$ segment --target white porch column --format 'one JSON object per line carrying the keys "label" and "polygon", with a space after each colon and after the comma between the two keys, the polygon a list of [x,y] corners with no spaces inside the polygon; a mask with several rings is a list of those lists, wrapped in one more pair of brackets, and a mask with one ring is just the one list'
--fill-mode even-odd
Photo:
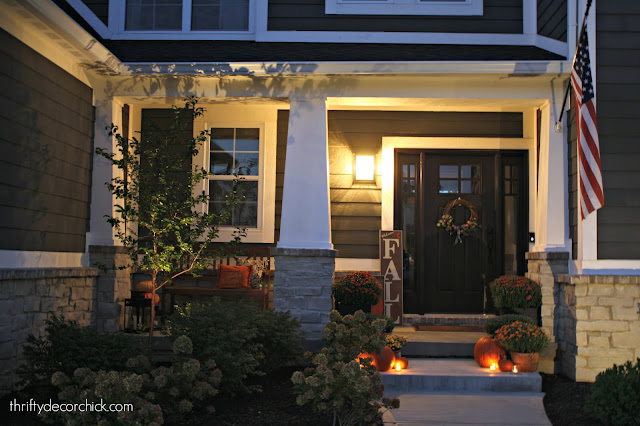
{"label": "white porch column", "polygon": [[[87,266],[107,266],[106,270],[101,271],[96,282],[97,291],[94,311],[96,326],[99,332],[115,332],[124,328],[124,299],[131,297],[131,270],[128,266],[130,262],[128,254],[116,237],[114,230],[106,220],[105,215],[113,216],[115,212],[114,205],[117,201],[104,184],[121,172],[108,161],[94,152],[91,194],[90,229],[87,235]],[[112,123],[118,126],[120,132],[122,128],[122,104],[111,98],[96,100],[94,148],[103,148],[110,152],[116,150],[116,139],[108,135],[108,129]],[[99,94],[99,89],[93,92]]]}
{"label": "white porch column", "polygon": [[327,118],[326,99],[305,99],[301,100],[291,100],[287,143],[280,239],[277,246],[272,252],[275,257],[274,310],[279,311],[289,311],[293,317],[299,320],[305,333],[309,350],[320,350],[323,330],[328,321],[332,305],[331,292],[337,252],[331,242]]}
{"label": "white porch column", "polygon": [[[109,246],[118,245],[113,228],[106,220],[105,215],[113,216],[114,210],[115,198],[107,188],[105,183],[110,181],[120,171],[101,156],[96,155],[94,150],[93,154],[93,164],[91,197],[90,230],[87,234],[87,246]],[[122,128],[122,104],[112,99],[95,100],[96,110],[95,114],[94,137],[94,148],[103,148],[112,153],[116,148],[115,138],[108,135],[108,129],[112,123],[118,126],[120,132]]]}
{"label": "white porch column", "polygon": [[555,251],[569,251],[567,222],[568,218],[567,175],[567,150],[564,133],[555,131],[554,125],[557,108],[547,105],[541,109],[541,126],[537,201],[536,210],[536,243],[532,251],[538,252]]}
{"label": "white porch column", "polygon": [[290,108],[283,195],[279,248],[332,249],[330,221],[329,174],[327,120],[326,99],[306,99],[302,100],[291,100]]}

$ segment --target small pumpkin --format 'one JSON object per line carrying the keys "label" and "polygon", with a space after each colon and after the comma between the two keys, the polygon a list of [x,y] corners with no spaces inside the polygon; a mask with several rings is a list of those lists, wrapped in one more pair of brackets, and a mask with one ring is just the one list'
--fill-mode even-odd
{"label": "small pumpkin", "polygon": [[502,359],[506,357],[506,351],[499,344],[497,340],[489,336],[484,336],[478,340],[474,348],[474,358],[479,365],[484,368],[489,368],[492,364],[497,363]]}
{"label": "small pumpkin", "polygon": [[152,281],[142,281],[135,284],[135,291],[138,291],[147,293],[151,293],[153,290],[153,285]]}
{"label": "small pumpkin", "polygon": [[[144,294],[144,298],[147,299],[152,299],[152,297],[153,293],[149,292],[145,293]],[[160,303],[160,298],[158,294],[156,293],[154,298],[155,302],[156,305]]]}
{"label": "small pumpkin", "polygon": [[513,369],[514,365],[512,361],[505,359],[501,359],[498,363],[499,370],[502,372],[509,372],[513,371]]}
{"label": "small pumpkin", "polygon": [[398,369],[404,369],[408,368],[408,364],[409,364],[408,358],[404,357],[399,357],[395,359],[395,364],[394,368],[399,368],[397,367],[399,364],[400,368]]}

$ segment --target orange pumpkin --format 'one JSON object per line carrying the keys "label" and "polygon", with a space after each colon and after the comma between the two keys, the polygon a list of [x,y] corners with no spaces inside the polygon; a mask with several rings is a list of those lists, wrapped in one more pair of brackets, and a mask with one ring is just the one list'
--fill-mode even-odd
{"label": "orange pumpkin", "polygon": [[385,347],[379,354],[376,354],[376,367],[378,371],[386,371],[390,370],[391,366],[392,366],[395,359],[395,355],[389,347]]}
{"label": "orange pumpkin", "polygon": [[138,282],[135,286],[135,290],[147,293],[151,293],[153,289],[153,285],[152,281],[140,281],[142,282]]}
{"label": "orange pumpkin", "polygon": [[408,358],[404,357],[399,357],[395,359],[395,368],[397,369],[398,364],[400,367],[400,369],[404,369],[408,368],[408,363],[409,365]]}
{"label": "orange pumpkin", "polygon": [[506,351],[499,344],[497,340],[488,336],[484,336],[478,340],[474,348],[474,358],[481,367],[487,368],[495,363],[497,364],[502,359],[506,357]]}
{"label": "orange pumpkin", "polygon": [[512,361],[505,359],[501,359],[498,363],[499,370],[502,372],[510,372],[514,369],[513,368],[514,365]]}
{"label": "orange pumpkin", "polygon": [[371,365],[375,367],[379,371],[388,371],[392,366],[395,360],[395,355],[389,347],[385,347],[381,352],[377,354],[367,353],[362,353],[358,355],[358,360],[362,363],[363,358],[371,358],[372,360]]}
{"label": "orange pumpkin", "polygon": [[[144,294],[144,298],[147,299],[151,299],[153,293],[149,292],[145,293]],[[154,298],[155,302],[156,305],[160,303],[160,298],[158,294],[156,293]]]}
{"label": "orange pumpkin", "polygon": [[362,365],[364,365],[364,359],[368,358],[372,359],[370,365],[377,369],[376,361],[376,357],[374,354],[370,353],[360,353],[357,358],[358,362]]}

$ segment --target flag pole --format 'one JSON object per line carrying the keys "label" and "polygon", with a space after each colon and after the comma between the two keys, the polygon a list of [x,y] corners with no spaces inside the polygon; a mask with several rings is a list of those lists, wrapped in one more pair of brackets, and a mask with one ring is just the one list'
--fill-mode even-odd
{"label": "flag pole", "polygon": [[[581,39],[585,30],[587,17],[593,0],[587,0],[587,3],[582,25],[580,33],[577,42],[576,47],[573,58],[572,65],[570,69],[573,70],[575,63]],[[563,116],[569,92],[571,88],[571,81],[570,78],[567,87],[565,91],[561,112],[559,118],[556,123],[556,129],[559,129],[560,124]]]}

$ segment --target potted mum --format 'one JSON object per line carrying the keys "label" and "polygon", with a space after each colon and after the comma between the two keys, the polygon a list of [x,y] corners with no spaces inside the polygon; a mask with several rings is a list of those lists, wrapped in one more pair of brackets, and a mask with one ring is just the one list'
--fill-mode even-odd
{"label": "potted mum", "polygon": [[541,306],[542,298],[541,289],[539,284],[525,277],[512,275],[506,275],[498,278],[490,283],[490,290],[494,304],[500,314],[522,314],[530,317],[537,322],[537,309]]}
{"label": "potted mum", "polygon": [[343,315],[352,314],[359,310],[367,313],[371,312],[371,306],[377,303],[382,294],[382,287],[378,280],[369,273],[362,271],[349,273],[335,281],[332,287],[332,291],[337,310]]}
{"label": "potted mum", "polygon": [[397,359],[401,356],[401,350],[403,346],[407,343],[407,338],[403,336],[394,334],[385,336],[386,346],[390,348],[394,353]]}
{"label": "potted mum", "polygon": [[549,338],[542,328],[536,325],[520,321],[514,321],[513,323],[504,325],[496,330],[495,337],[501,346],[510,353],[513,362],[519,371],[524,372],[531,372],[536,371],[539,359],[539,354],[549,343]]}

